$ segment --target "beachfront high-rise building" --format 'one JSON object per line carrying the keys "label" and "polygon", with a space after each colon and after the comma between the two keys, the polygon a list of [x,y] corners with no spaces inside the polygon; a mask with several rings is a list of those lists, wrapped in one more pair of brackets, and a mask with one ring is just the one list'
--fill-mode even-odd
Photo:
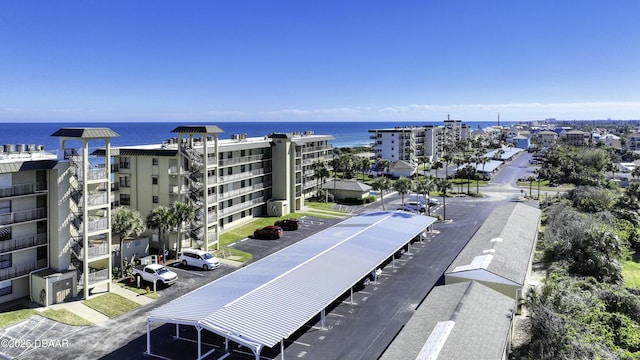
{"label": "beachfront high-rise building", "polygon": [[[126,206],[139,211],[143,219],[155,208],[161,206],[171,207],[176,201],[187,203],[194,209],[194,220],[183,237],[183,246],[198,246],[207,249],[217,244],[219,234],[223,231],[250,221],[256,216],[267,215],[279,216],[300,210],[304,207],[304,199],[312,194],[317,184],[314,177],[313,163],[330,160],[332,151],[329,141],[334,137],[329,135],[316,135],[311,132],[276,133],[261,137],[248,137],[244,134],[232,134],[230,139],[220,139],[218,135],[224,131],[216,126],[180,126],[173,130],[176,136],[161,144],[126,146],[113,148],[111,154],[115,167],[113,181],[114,196],[112,206]],[[169,248],[176,248],[177,235],[173,234],[169,241]],[[148,229],[146,235],[155,242],[157,230]],[[104,157],[104,149],[98,149],[95,154]]]}
{"label": "beachfront high-rise building", "polygon": [[[249,138],[243,134],[235,134],[223,141],[218,137],[223,130],[216,126],[179,126],[173,131],[176,136],[161,144],[111,147],[110,139],[119,135],[107,128],[63,128],[51,135],[60,139],[57,154],[46,152],[42,146],[16,144],[0,147],[0,304],[25,297],[46,306],[79,297],[88,298],[94,288],[110,290],[114,255],[122,251],[113,241],[111,231],[111,210],[117,206],[126,206],[139,211],[144,220],[150,211],[161,205],[169,206],[178,201],[187,203],[194,208],[195,218],[188,228],[185,245],[193,243],[203,247],[216,245],[219,233],[261,215],[283,215],[303,209],[305,199],[314,192],[317,182],[314,177],[313,163],[331,159],[331,135],[316,135],[311,132],[276,133],[261,137]],[[144,236],[152,237],[155,231],[151,228]]]}
{"label": "beachfront high-rise building", "polygon": [[[41,146],[29,145],[4,145],[0,157],[0,303],[28,296],[34,301],[43,305],[58,303],[77,296],[80,291],[83,298],[89,297],[91,289],[100,286],[106,286],[108,291],[111,281],[111,248],[109,168],[90,163],[88,154],[89,142],[99,141],[109,150],[110,138],[118,135],[109,129],[83,128],[64,128],[52,134],[60,138],[60,148],[57,155],[46,152]],[[76,146],[72,148],[67,146],[69,141],[73,141]]]}
{"label": "beachfront high-rise building", "polygon": [[448,147],[459,141],[470,137],[470,128],[468,124],[463,124],[461,120],[451,120],[449,119],[444,121],[444,126],[431,125],[419,126],[397,126],[393,128],[373,129],[368,130],[368,132],[374,134],[369,137],[373,141],[372,146],[376,158],[385,159],[394,162],[401,160],[405,161],[413,166],[417,166],[420,161],[419,159],[425,157],[432,161],[442,156]]}

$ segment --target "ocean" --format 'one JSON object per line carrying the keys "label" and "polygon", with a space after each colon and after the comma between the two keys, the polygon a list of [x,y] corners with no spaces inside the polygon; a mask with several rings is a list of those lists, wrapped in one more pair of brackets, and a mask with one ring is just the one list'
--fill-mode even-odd
{"label": "ocean", "polygon": [[[179,125],[211,125],[210,123],[168,122],[153,122],[71,123],[6,123],[0,124],[0,145],[9,144],[43,145],[45,150],[53,151],[59,148],[59,139],[50,135],[57,130],[66,127],[107,127],[120,135],[111,139],[112,146],[140,145],[161,143],[175,135],[171,131]],[[274,132],[312,131],[316,134],[332,135],[336,138],[331,142],[334,147],[343,147],[366,146],[371,143],[369,129],[390,128],[397,126],[443,125],[443,122],[416,122],[408,121],[404,122],[225,122],[213,123],[225,131],[220,135],[220,139],[230,139],[232,134],[239,134],[244,133],[251,137],[261,137]],[[473,129],[496,125],[496,122],[467,122]],[[501,125],[508,125],[513,123],[501,122]],[[103,146],[100,142],[95,146]]]}

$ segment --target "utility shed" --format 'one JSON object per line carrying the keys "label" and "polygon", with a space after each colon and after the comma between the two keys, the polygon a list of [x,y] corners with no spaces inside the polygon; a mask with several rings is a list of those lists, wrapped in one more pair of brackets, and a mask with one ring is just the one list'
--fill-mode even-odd
{"label": "utility shed", "polygon": [[475,280],[516,300],[522,299],[523,291],[530,269],[538,233],[541,213],[540,209],[524,203],[514,202],[496,208],[485,221],[445,272],[445,284]]}
{"label": "utility shed", "polygon": [[419,360],[496,359],[506,359],[511,339],[512,319],[514,303],[512,299],[477,282],[472,281],[435,287],[382,355],[380,360],[401,360],[414,359]]}
{"label": "utility shed", "polygon": [[353,291],[353,287],[364,277],[371,273],[376,274],[376,269],[396,252],[422,236],[425,229],[435,222],[435,218],[398,211],[378,211],[359,214],[202,287],[150,312],[147,321],[147,354],[152,355],[151,348],[151,323],[166,323],[195,326],[198,334],[198,359],[208,356],[214,350],[206,350],[202,355],[201,331],[205,330],[225,338],[225,348],[231,340],[250,349],[258,360],[263,347],[273,347],[279,343],[283,351],[285,340],[319,313],[322,325],[326,308],[343,295]]}

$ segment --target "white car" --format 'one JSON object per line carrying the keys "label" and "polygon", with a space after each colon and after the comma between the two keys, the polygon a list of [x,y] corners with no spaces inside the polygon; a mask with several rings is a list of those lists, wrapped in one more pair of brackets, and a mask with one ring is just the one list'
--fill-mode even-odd
{"label": "white car", "polygon": [[404,204],[397,209],[398,210],[406,211],[416,213],[422,213],[426,212],[426,206],[423,204],[417,202],[411,201],[409,201]]}
{"label": "white car", "polygon": [[205,270],[212,270],[218,268],[220,265],[220,261],[215,257],[209,253],[205,251],[197,249],[183,249],[179,260],[183,266],[191,266],[204,269]]}
{"label": "white car", "polygon": [[427,202],[429,207],[434,206],[439,204],[439,200],[431,197],[427,197],[427,201],[425,204],[425,196],[418,194],[409,194],[406,199],[410,202],[416,202],[421,204],[422,205],[426,205]]}

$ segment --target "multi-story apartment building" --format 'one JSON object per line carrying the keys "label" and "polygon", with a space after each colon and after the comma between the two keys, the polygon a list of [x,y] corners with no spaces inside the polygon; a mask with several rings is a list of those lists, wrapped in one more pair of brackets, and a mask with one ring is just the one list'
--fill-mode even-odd
{"label": "multi-story apartment building", "polygon": [[580,147],[583,146],[591,145],[591,134],[588,132],[584,132],[579,130],[571,129],[573,130],[566,131],[563,135],[564,140],[567,144]]}
{"label": "multi-story apartment building", "polygon": [[[88,297],[92,288],[105,285],[109,290],[111,275],[111,249],[109,167],[90,163],[88,151],[90,141],[102,141],[102,145],[109,149],[110,137],[118,135],[109,129],[92,129],[74,128],[57,130],[52,136],[60,137],[60,148],[57,154],[52,154],[32,145],[5,145],[0,153],[0,303],[28,296],[34,301],[44,305],[54,304],[76,296],[81,292],[82,297]],[[76,142],[76,147],[67,148],[68,141]]]}
{"label": "multi-story apartment building", "polygon": [[[181,201],[189,204],[195,209],[195,218],[189,229],[187,238],[207,247],[216,244],[219,232],[261,215],[282,215],[302,209],[305,197],[310,195],[317,184],[314,178],[313,164],[318,161],[329,161],[332,152],[330,135],[316,135],[311,132],[276,134],[253,138],[240,134],[224,140],[218,138],[222,130],[216,126],[181,126],[174,129],[175,136],[163,144],[111,147],[110,138],[119,135],[107,128],[63,128],[52,134],[61,140],[55,155],[33,145],[4,145],[0,151],[0,303],[26,297],[46,306],[77,297],[87,298],[96,287],[110,291],[113,247],[111,231],[111,211],[114,206],[128,206],[139,211],[144,218],[155,207]],[[89,153],[90,146],[99,150]]]}
{"label": "multi-story apartment building", "polygon": [[636,132],[628,134],[625,141],[626,149],[630,151],[640,151],[640,133]]}
{"label": "multi-story apartment building", "polygon": [[[285,215],[303,208],[305,197],[309,196],[317,185],[314,176],[313,164],[318,161],[329,161],[332,150],[329,142],[334,137],[329,135],[316,135],[309,131],[302,133],[271,134],[263,137],[248,137],[244,134],[233,134],[230,139],[220,139],[218,135],[224,131],[216,126],[180,126],[172,131],[177,135],[162,144],[118,147],[112,149],[114,175],[112,185],[114,196],[112,206],[127,206],[139,211],[143,219],[157,206],[169,206],[178,201],[188,203],[194,209],[195,217],[183,241],[186,246],[196,243],[205,248],[216,245],[220,232],[246,222],[260,215]],[[176,237],[169,239],[170,247],[175,247]],[[104,149],[98,149],[95,154],[105,156]],[[147,235],[152,238],[156,235],[149,229]]]}
{"label": "multi-story apartment building", "polygon": [[372,147],[376,157],[389,160],[393,162],[400,160],[406,161],[416,167],[421,157],[426,157],[431,160],[436,159],[443,155],[448,145],[452,145],[461,140],[469,138],[471,133],[470,127],[459,120],[444,120],[444,126],[427,125],[423,126],[398,126],[393,128],[377,129],[371,129],[367,132],[371,133]]}

